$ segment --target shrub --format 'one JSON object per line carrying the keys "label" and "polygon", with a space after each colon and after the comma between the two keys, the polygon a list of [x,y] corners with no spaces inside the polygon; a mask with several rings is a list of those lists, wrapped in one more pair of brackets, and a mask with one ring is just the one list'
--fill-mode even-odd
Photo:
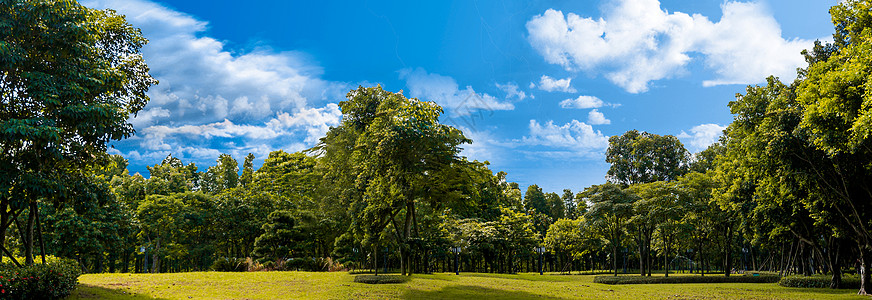
{"label": "shrub", "polygon": [[610,284],[665,284],[690,283],[774,283],[779,281],[780,277],[773,275],[761,275],[759,276],[732,276],[728,277],[722,276],[680,276],[660,277],[624,276],[597,276],[593,279],[595,283]]}
{"label": "shrub", "polygon": [[356,275],[354,281],[354,282],[370,284],[390,284],[403,283],[408,280],[408,276],[396,275]]}
{"label": "shrub", "polygon": [[233,258],[221,257],[214,261],[211,267],[213,271],[226,272],[243,272],[248,271],[249,266],[247,260],[243,258]]}
{"label": "shrub", "polygon": [[[785,287],[808,288],[829,288],[831,281],[831,276],[826,275],[803,276],[799,275],[784,276],[778,283],[780,285]],[[849,276],[843,275],[840,288],[845,289],[859,289],[860,285],[860,279],[856,276]]]}
{"label": "shrub", "polygon": [[78,263],[72,260],[62,260],[59,259],[50,261],[46,264],[36,264],[20,268],[8,262],[0,264],[0,299],[58,299],[63,298],[69,295],[78,283],[78,278],[81,273]]}

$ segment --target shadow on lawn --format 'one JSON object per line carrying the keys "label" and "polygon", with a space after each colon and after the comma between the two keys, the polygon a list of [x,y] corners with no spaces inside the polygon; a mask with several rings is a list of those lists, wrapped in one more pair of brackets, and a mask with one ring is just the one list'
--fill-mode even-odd
{"label": "shadow on lawn", "polygon": [[164,299],[162,298],[155,298],[149,295],[133,293],[119,289],[110,289],[108,288],[83,284],[79,284],[69,297],[65,298],[69,300],[78,299],[122,299],[143,300],[147,300]]}
{"label": "shadow on lawn", "polygon": [[561,299],[563,298],[552,297],[530,293],[522,291],[511,291],[486,288],[475,286],[463,285],[465,286],[449,286],[438,290],[430,291],[411,290],[406,292],[403,296],[404,299],[529,299],[533,298],[542,299]]}

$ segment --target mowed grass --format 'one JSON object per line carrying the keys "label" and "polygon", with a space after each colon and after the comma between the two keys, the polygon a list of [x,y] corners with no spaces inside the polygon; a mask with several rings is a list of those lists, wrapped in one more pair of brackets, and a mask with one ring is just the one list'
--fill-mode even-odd
{"label": "mowed grass", "polygon": [[417,273],[407,283],[374,285],[353,282],[354,276],[343,272],[255,272],[235,273],[213,272],[194,272],[190,273],[155,274],[88,274],[80,277],[80,284],[69,299],[529,299],[533,298],[546,299],[870,299],[863,296],[857,296],[855,290],[805,289],[780,287],[776,284],[748,284],[734,283],[712,284],[678,284],[610,285],[592,283],[594,275],[555,275],[521,274],[515,275],[497,274],[463,273],[459,276],[449,273],[426,275]]}

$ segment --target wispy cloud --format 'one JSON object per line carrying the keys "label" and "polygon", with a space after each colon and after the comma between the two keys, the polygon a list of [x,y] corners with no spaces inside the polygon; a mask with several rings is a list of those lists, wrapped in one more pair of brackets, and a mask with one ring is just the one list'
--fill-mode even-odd
{"label": "wispy cloud", "polygon": [[795,78],[795,69],[805,63],[799,52],[812,45],[812,41],[797,39],[788,40],[782,37],[780,26],[762,4],[729,1],[722,4],[723,17],[716,23],[701,15],[664,11],[657,0],[619,0],[605,10],[602,18],[596,19],[550,9],[528,21],[526,25],[530,44],[550,63],[560,65],[571,71],[583,71],[604,74],[607,79],[631,93],[647,92],[651,81],[674,77],[686,72],[684,68],[691,60],[690,53],[700,53],[707,67],[714,71],[718,78],[703,81],[704,86],[741,83],[745,84],[762,82],[768,75],[775,75],[787,80]]}
{"label": "wispy cloud", "polygon": [[499,99],[491,95],[484,93],[478,93],[470,86],[466,86],[465,89],[460,89],[458,84],[454,78],[434,73],[429,73],[420,67],[415,69],[404,69],[399,71],[400,79],[405,80],[406,84],[409,89],[409,95],[426,101],[433,101],[442,106],[450,115],[457,116],[466,116],[479,111],[513,110],[514,106],[511,102]]}

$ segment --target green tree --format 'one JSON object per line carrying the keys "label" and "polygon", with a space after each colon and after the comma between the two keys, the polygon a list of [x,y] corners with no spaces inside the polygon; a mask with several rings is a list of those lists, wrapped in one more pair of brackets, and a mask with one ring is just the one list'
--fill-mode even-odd
{"label": "green tree", "polygon": [[242,174],[239,178],[239,184],[245,187],[252,182],[253,178],[254,169],[253,168],[253,161],[255,157],[251,152],[245,158],[243,165]]}
{"label": "green tree", "polygon": [[239,181],[239,171],[238,162],[228,154],[221,154],[218,159],[216,165],[208,168],[206,173],[202,175],[201,184],[201,189],[206,192],[213,194],[216,194],[226,189],[235,188]]}
{"label": "green tree", "polygon": [[547,201],[545,194],[542,189],[537,184],[531,184],[527,189],[524,198],[524,206],[527,211],[532,211],[534,210],[540,213],[546,214],[550,213],[550,206]]}
{"label": "green tree", "polygon": [[[459,161],[460,144],[469,142],[458,129],[438,123],[442,108],[432,102],[406,98],[401,94],[384,91],[380,86],[373,88],[359,88],[348,93],[348,100],[340,102],[343,115],[342,124],[337,128],[333,128],[313,151],[320,152],[325,160],[341,159],[347,162],[329,163],[336,170],[329,170],[327,176],[344,183],[353,182],[357,190],[350,199],[357,203],[349,205],[362,225],[358,227],[367,237],[362,239],[372,246],[389,223],[396,229],[395,236],[400,247],[400,263],[403,274],[407,274],[409,263],[409,241],[417,231],[416,202],[436,203],[441,201],[431,195],[444,195],[440,192],[433,192],[430,175],[444,171]],[[354,178],[336,174],[338,170],[350,171]],[[404,213],[401,223],[397,222],[396,215]],[[352,145],[352,149],[337,149]]]}
{"label": "green tree", "polygon": [[612,164],[607,174],[612,180],[626,184],[644,183],[658,181],[669,181],[677,178],[686,172],[686,163],[688,159],[688,154],[681,142],[675,136],[667,135],[663,136],[635,130],[631,130],[619,136],[613,136],[609,138],[609,147],[606,153],[606,162]]}
{"label": "green tree", "polygon": [[569,189],[564,189],[561,197],[561,201],[562,201],[565,208],[565,217],[571,219],[576,219],[579,215],[577,209],[577,204],[575,200],[575,194]]}
{"label": "green tree", "polygon": [[149,99],[145,92],[156,82],[148,73],[148,69],[139,51],[147,40],[120,15],[111,10],[94,10],[69,1],[33,1],[17,0],[0,2],[0,111],[0,217],[0,249],[4,243],[7,228],[22,210],[28,210],[25,246],[26,264],[33,263],[33,227],[38,225],[38,202],[44,200],[60,201],[79,182],[88,181],[82,170],[96,163],[106,149],[106,142],[125,138],[133,134],[134,129],[126,120],[143,108]]}
{"label": "green tree", "polygon": [[[560,269],[565,270],[567,266],[571,266],[572,262],[576,259],[580,258],[583,250],[582,247],[581,220],[565,219],[559,219],[550,226],[544,240],[545,246],[561,258],[565,266]],[[571,274],[572,267],[570,267],[569,270]]]}
{"label": "green tree", "polygon": [[619,184],[611,183],[600,184],[586,188],[584,192],[584,199],[592,204],[589,211],[585,214],[585,218],[597,233],[607,241],[612,251],[611,256],[613,264],[615,277],[617,276],[618,268],[618,250],[621,246],[625,233],[627,223],[633,214],[633,204],[635,197],[628,191],[622,188]]}
{"label": "green tree", "polygon": [[278,210],[269,214],[267,221],[262,228],[263,233],[256,239],[252,256],[260,258],[270,259],[274,261],[282,260],[293,257],[295,253],[301,250],[298,241],[302,239],[294,214],[290,211],[284,210]]}

